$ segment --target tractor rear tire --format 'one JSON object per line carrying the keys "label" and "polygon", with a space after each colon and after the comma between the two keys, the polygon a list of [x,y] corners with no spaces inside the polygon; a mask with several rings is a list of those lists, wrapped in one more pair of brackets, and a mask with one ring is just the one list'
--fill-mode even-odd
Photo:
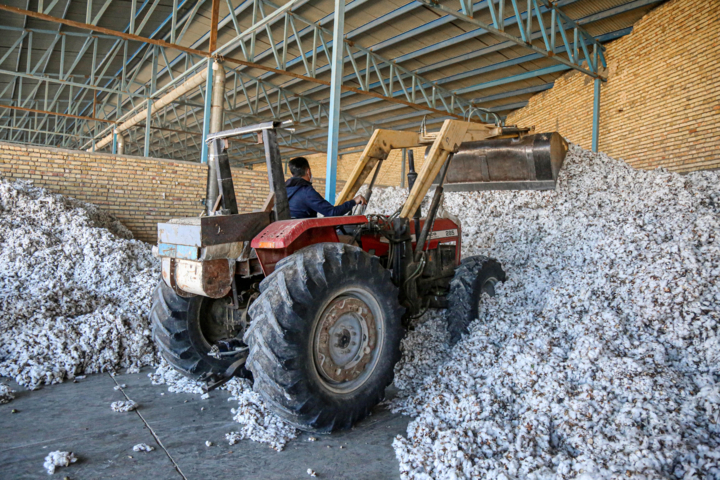
{"label": "tractor rear tire", "polygon": [[251,324],[243,339],[251,349],[246,366],[254,376],[254,388],[278,416],[301,430],[322,433],[348,428],[368,415],[371,409],[384,398],[386,388],[393,380],[394,366],[400,358],[400,342],[404,332],[401,320],[404,310],[399,303],[399,289],[392,283],[390,273],[380,265],[379,259],[354,246],[336,243],[321,243],[304,248],[278,262],[276,270],[260,284],[260,295],[250,308]]}
{"label": "tractor rear tire", "polygon": [[215,302],[222,301],[199,296],[185,298],[178,295],[161,279],[154,292],[154,302],[150,313],[153,338],[163,358],[177,370],[188,377],[195,379],[212,375],[221,375],[236,361],[244,355],[244,353],[218,358],[210,355],[214,335],[220,337],[225,335],[216,332],[220,328],[215,321],[214,332],[210,332],[211,305]]}
{"label": "tractor rear tire", "polygon": [[468,330],[470,323],[479,317],[482,296],[484,292],[491,296],[495,296],[495,284],[505,281],[506,275],[498,261],[484,256],[472,256],[463,260],[460,266],[456,268],[454,276],[450,284],[450,291],[448,295],[448,308],[446,313],[448,321],[448,329],[451,345],[456,344]]}

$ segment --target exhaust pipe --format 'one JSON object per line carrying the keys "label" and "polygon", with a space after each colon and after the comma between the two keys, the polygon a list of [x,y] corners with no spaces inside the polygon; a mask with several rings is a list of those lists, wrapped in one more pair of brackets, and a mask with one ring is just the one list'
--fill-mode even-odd
{"label": "exhaust pipe", "polygon": [[[561,168],[569,146],[558,132],[522,136],[518,138],[505,138],[463,143],[455,154],[448,170],[444,189],[449,192],[495,190],[554,190],[558,173]],[[434,183],[439,183],[437,177]]]}

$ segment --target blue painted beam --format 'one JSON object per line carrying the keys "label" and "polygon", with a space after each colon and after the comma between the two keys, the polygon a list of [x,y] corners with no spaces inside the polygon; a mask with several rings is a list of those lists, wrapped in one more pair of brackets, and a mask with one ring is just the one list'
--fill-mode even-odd
{"label": "blue painted beam", "polygon": [[145,128],[144,149],[144,156],[149,158],[150,154],[150,138],[151,128],[152,102],[149,98],[146,102],[147,102],[146,122]]}
{"label": "blue painted beam", "polygon": [[208,160],[208,145],[206,141],[209,133],[211,110],[212,100],[213,78],[212,59],[207,59],[207,72],[203,116],[202,138],[201,153],[201,164],[207,164]]}
{"label": "blue painted beam", "polygon": [[[340,123],[340,107],[343,77],[344,57],[344,48],[334,48],[332,52],[332,63],[330,97],[329,119],[325,195],[325,199],[331,203],[335,204],[336,188],[337,160],[339,152],[338,146]],[[333,34],[333,41],[335,45],[344,45],[343,41],[345,17],[345,0],[335,0],[335,10]]]}
{"label": "blue painted beam", "polygon": [[592,152],[598,152],[599,132],[600,103],[601,83],[600,79],[595,79],[594,86],[593,116],[592,131]]}

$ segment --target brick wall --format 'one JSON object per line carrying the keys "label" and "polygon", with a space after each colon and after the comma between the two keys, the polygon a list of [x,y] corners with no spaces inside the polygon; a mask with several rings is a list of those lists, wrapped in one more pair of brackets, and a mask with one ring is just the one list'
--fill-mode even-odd
{"label": "brick wall", "polygon": [[[661,166],[679,172],[720,167],[720,22],[720,0],[671,0],[653,10],[635,24],[632,33],[607,45],[608,80],[601,88],[599,150],[626,161],[636,168],[651,169]],[[555,81],[555,87],[531,98],[528,106],[509,115],[506,123],[524,126],[535,125],[538,131],[558,131],[570,140],[586,148],[591,146],[593,102],[593,81],[581,73],[569,73]]]}
{"label": "brick wall", "polygon": [[[198,216],[204,208],[201,202],[205,195],[207,173],[206,167],[198,163],[131,156],[126,156],[42,147],[18,145],[0,142],[0,175],[8,180],[19,179],[28,179],[38,186],[97,205],[115,216],[132,231],[135,238],[155,244],[157,236],[157,223],[173,217]],[[253,211],[262,205],[269,190],[266,172],[243,169],[233,169],[233,178],[240,212]],[[315,185],[319,192],[324,192],[324,181],[318,180]]]}
{"label": "brick wall", "polygon": [[[378,176],[377,186],[400,186],[402,151],[398,149],[392,151],[386,160],[385,160]],[[338,160],[337,173],[337,177],[338,181],[347,181],[362,152],[356,152],[348,154],[341,154]],[[326,160],[327,156],[323,154],[305,155],[308,160],[314,177],[320,181],[324,182],[326,175]],[[425,147],[414,148],[415,168],[418,173],[424,162]],[[254,169],[258,171],[266,171],[266,164],[255,164]],[[372,172],[365,181],[368,185],[372,177]]]}

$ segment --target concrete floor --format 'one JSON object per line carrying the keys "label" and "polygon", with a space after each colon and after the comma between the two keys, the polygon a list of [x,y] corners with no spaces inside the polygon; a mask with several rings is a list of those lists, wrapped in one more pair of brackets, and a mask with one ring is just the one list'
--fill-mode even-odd
{"label": "concrete floor", "polygon": [[[0,479],[49,478],[43,467],[44,458],[51,450],[72,451],[79,459],[76,464],[55,470],[57,478],[84,479],[113,478],[153,479],[260,478],[265,479],[295,479],[310,478],[306,469],[314,469],[320,479],[396,479],[400,475],[391,442],[396,435],[405,433],[410,418],[392,414],[383,406],[377,407],[372,415],[349,431],[317,436],[317,442],[309,442],[306,432],[287,444],[283,452],[277,452],[266,445],[246,440],[229,447],[224,435],[236,428],[230,409],[237,403],[227,401],[229,394],[224,391],[211,392],[211,399],[201,400],[194,395],[168,393],[166,386],[153,386],[145,371],[139,374],[117,376],[118,383],[126,384],[125,393],[140,405],[137,412],[117,413],[110,409],[111,402],[125,399],[122,392],[113,390],[116,384],[109,375],[92,375],[76,383],[68,382],[34,391],[26,391],[14,385],[16,399],[0,408]],[[131,448],[140,442],[156,447],[153,452],[133,452]],[[213,447],[205,447],[206,440],[213,442]]]}

